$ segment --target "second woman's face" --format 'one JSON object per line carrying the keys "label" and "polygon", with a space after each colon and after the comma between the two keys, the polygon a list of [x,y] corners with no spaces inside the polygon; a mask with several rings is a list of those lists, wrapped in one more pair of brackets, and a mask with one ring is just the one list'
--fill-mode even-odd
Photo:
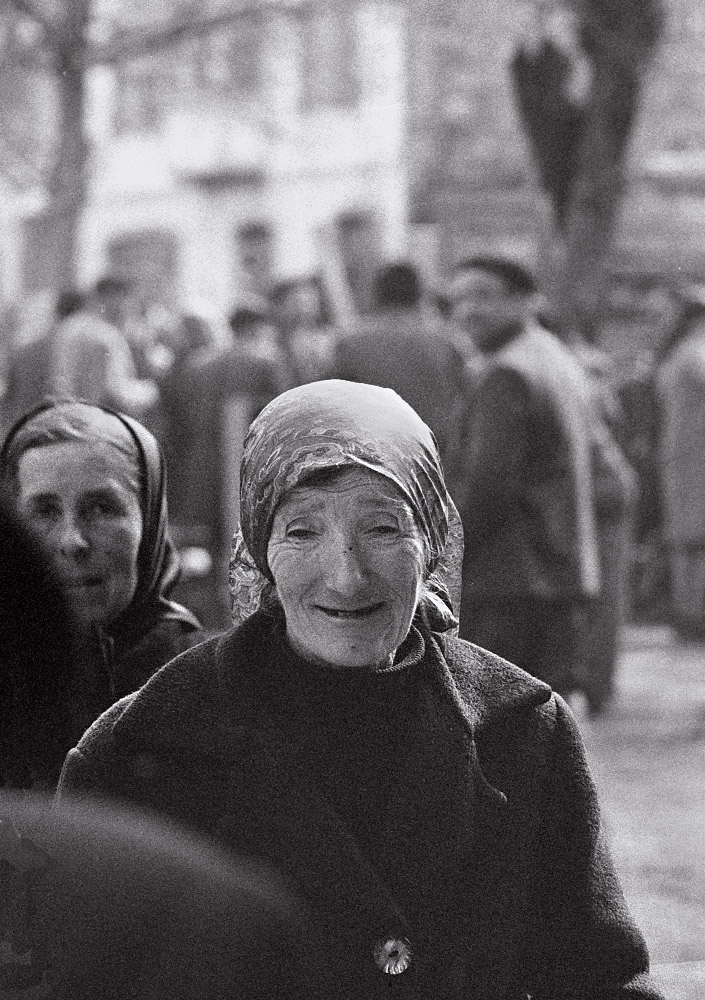
{"label": "second woman's face", "polygon": [[288,639],[295,650],[308,659],[341,668],[374,667],[388,663],[408,633],[422,589],[425,565],[424,545],[411,510],[389,481],[374,473],[355,469],[344,473],[328,486],[296,488],[280,505],[276,512],[267,552],[268,562],[285,615]]}
{"label": "second woman's face", "polygon": [[143,527],[140,503],[126,465],[106,447],[82,442],[66,442],[30,449],[20,459],[18,468],[20,513],[47,549],[78,618],[84,624],[110,625],[128,607],[136,591],[138,580],[137,558]]}

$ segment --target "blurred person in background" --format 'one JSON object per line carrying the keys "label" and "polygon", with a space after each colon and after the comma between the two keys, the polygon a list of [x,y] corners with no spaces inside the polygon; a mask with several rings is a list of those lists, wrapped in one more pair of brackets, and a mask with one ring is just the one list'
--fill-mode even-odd
{"label": "blurred person in background", "polygon": [[52,395],[67,396],[115,408],[139,419],[146,418],[159,403],[159,390],[152,378],[142,378],[138,373],[132,350],[124,331],[132,306],[129,286],[120,279],[108,275],[96,283],[83,308],[73,313],[58,325],[54,338],[50,382]]}
{"label": "blurred person in background", "polygon": [[463,357],[466,371],[466,378],[472,385],[476,384],[484,367],[485,361],[482,353],[468,331],[463,300],[455,298],[453,289],[462,279],[470,264],[465,260],[461,260],[454,265],[444,287],[437,291],[435,298],[437,311],[444,321],[448,336],[452,338],[454,344]]}
{"label": "blurred person in background", "polygon": [[644,347],[630,358],[631,364],[617,388],[622,417],[620,442],[627,458],[637,477],[638,489],[634,512],[631,593],[632,612],[635,619],[662,622],[668,617],[668,567],[663,545],[663,503],[659,467],[658,444],[660,408],[656,383],[656,351]]}
{"label": "blurred person in background", "polygon": [[68,700],[73,668],[73,640],[75,624],[67,598],[51,568],[46,552],[14,510],[8,497],[0,499],[0,534],[3,556],[0,565],[0,788],[54,787],[58,780],[63,760],[73,743],[75,730],[71,725]]}
{"label": "blurred person in background", "polygon": [[333,366],[335,378],[392,388],[410,405],[433,430],[439,447],[447,480],[452,494],[454,485],[454,465],[458,426],[465,393],[464,359],[444,332],[440,323],[430,320],[424,308],[423,291],[417,270],[408,262],[395,262],[379,269],[374,280],[374,315],[336,342]]}
{"label": "blurred person in background", "polygon": [[[625,360],[618,388],[620,406],[623,417],[620,443],[638,478],[639,488],[634,515],[634,544],[632,578],[632,603],[634,616],[641,621],[666,622],[670,613],[668,559],[663,546],[663,502],[659,464],[660,403],[657,382],[658,357],[676,326],[683,305],[677,281],[658,273],[635,276],[624,282],[611,339],[617,336],[626,344],[630,341],[629,319],[638,315],[639,338]],[[634,319],[630,340],[634,342]]]}
{"label": "blurred person in background", "polygon": [[82,294],[73,288],[59,293],[54,306],[54,320],[47,331],[27,341],[22,341],[9,352],[6,389],[3,401],[4,426],[5,430],[25,413],[37,405],[54,391],[53,364],[57,331],[64,320],[82,310],[84,302]]}
{"label": "blurred person in background", "polygon": [[194,388],[200,365],[221,355],[225,348],[226,331],[218,329],[224,324],[220,315],[207,304],[197,302],[171,318],[161,331],[161,341],[171,356],[159,379],[160,399],[160,442],[164,450],[168,472],[168,492],[170,519],[177,530],[200,522],[203,507],[199,491],[208,489],[205,471],[218,457],[214,450],[214,443],[208,435],[203,433],[204,407],[208,407],[209,397],[201,394],[209,388],[198,383],[199,393]]}
{"label": "blurred person in background", "polygon": [[600,560],[592,475],[594,404],[586,375],[568,348],[535,321],[536,286],[531,273],[515,262],[503,257],[479,256],[467,262],[451,284],[455,311],[484,357],[484,369],[474,394],[468,438],[464,446],[462,483],[458,504],[466,533],[460,635],[512,661],[566,695],[577,689],[584,666],[587,604],[600,593]]}
{"label": "blurred person in background", "polygon": [[288,372],[288,385],[298,385],[328,377],[333,361],[336,333],[332,327],[326,304],[321,280],[315,274],[284,280],[275,285],[270,294],[272,306],[272,316],[279,333],[281,347],[286,360]]}
{"label": "blurred person in background", "polygon": [[612,358],[607,352],[587,342],[570,328],[551,309],[541,309],[537,315],[540,322],[570,348],[584,372],[593,401],[592,414],[592,477],[595,517],[598,539],[601,585],[599,594],[586,604],[587,618],[585,650],[582,669],[577,679],[579,688],[585,695],[589,714],[596,717],[607,708],[614,694],[620,634],[622,627],[630,620],[634,517],[639,487],[636,473],[632,468],[621,445],[625,438],[624,415],[617,391]]}
{"label": "blurred person in background", "polygon": [[0,453],[0,481],[11,496],[18,514],[45,549],[76,619],[75,667],[68,697],[74,733],[81,732],[118,697],[138,689],[159,667],[200,638],[200,624],[188,610],[168,599],[178,577],[178,560],[170,538],[166,494],[166,470],[162,452],[153,436],[133,418],[97,406],[62,401],[46,403],[24,417],[10,430]]}
{"label": "blurred person in background", "polygon": [[705,638],[705,451],[702,444],[705,439],[705,284],[691,284],[680,291],[678,315],[657,356],[656,386],[659,407],[658,455],[663,514],[663,542],[667,554],[670,582],[669,620],[684,638]]}
{"label": "blurred person in background", "polygon": [[596,796],[577,725],[565,703],[543,683],[492,654],[454,637],[463,530],[446,487],[433,433],[398,395],[389,389],[332,379],[299,387],[281,394],[260,413],[249,431],[242,465],[241,528],[234,541],[231,571],[234,628],[174,660],[135,695],[119,702],[94,725],[67,759],[59,788],[59,804],[108,798],[148,808],[204,832],[216,842],[268,864],[305,905],[326,960],[312,962],[312,977],[295,996],[353,1000],[409,996],[417,1000],[524,999],[659,1000],[648,974],[647,949],[626,907],[604,839]]}
{"label": "blurred person in background", "polygon": [[[217,574],[224,578],[232,532],[237,519],[237,476],[244,437],[255,414],[287,384],[289,374],[276,335],[260,305],[252,299],[231,311],[230,324],[211,310],[195,309],[183,313],[177,328],[183,332],[185,348],[160,385],[168,416],[165,431],[166,451],[176,472],[171,473],[170,499],[173,521],[181,537],[208,549]],[[227,600],[214,580],[215,593],[206,625],[219,628],[227,618]],[[222,322],[225,340],[217,331]],[[242,335],[243,324],[248,334]]]}
{"label": "blurred person in background", "polygon": [[249,296],[238,301],[232,308],[228,316],[228,324],[236,343],[246,344],[256,353],[273,360],[281,360],[281,351],[278,339],[277,331],[270,317],[270,310],[266,300],[256,296]]}

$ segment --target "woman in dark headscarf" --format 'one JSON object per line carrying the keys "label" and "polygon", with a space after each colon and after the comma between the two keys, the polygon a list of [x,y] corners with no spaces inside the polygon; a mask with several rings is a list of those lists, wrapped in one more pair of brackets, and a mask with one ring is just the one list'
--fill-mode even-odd
{"label": "woman in dark headscarf", "polygon": [[137,420],[101,407],[80,402],[48,402],[25,416],[10,430],[0,454],[0,477],[13,499],[17,511],[47,553],[77,621],[77,668],[68,697],[76,737],[117,699],[139,688],[159,667],[200,638],[200,624],[189,611],[168,599],[178,575],[178,558],[169,537],[164,460],[155,438]]}
{"label": "woman in dark headscarf", "polygon": [[288,995],[356,1000],[395,995],[424,1000],[559,998],[654,1000],[645,946],[626,909],[601,833],[595,795],[576,725],[565,703],[544,684],[488,652],[453,637],[462,540],[431,432],[410,407],[389,390],[336,380],[315,383],[281,394],[258,415],[246,439],[241,475],[241,533],[235,542],[231,575],[235,624],[231,631],[189,652],[103,716],[66,760],[59,797],[90,793],[127,799],[197,826],[238,852],[263,857],[303,899],[328,957]]}

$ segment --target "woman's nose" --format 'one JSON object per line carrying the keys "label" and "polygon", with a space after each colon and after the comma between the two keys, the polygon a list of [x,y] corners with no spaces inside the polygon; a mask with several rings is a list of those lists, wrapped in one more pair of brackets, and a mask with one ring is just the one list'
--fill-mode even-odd
{"label": "woman's nose", "polygon": [[342,594],[355,594],[365,583],[367,574],[359,549],[353,540],[341,539],[329,554],[329,562],[328,581],[331,588]]}
{"label": "woman's nose", "polygon": [[60,526],[59,543],[59,549],[62,555],[76,558],[86,553],[89,548],[89,541],[83,528],[77,518],[67,514],[63,519]]}

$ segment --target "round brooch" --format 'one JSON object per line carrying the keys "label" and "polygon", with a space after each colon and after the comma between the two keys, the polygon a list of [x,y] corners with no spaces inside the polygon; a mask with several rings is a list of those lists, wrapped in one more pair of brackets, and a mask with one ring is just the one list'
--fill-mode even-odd
{"label": "round brooch", "polygon": [[374,950],[374,958],[379,969],[386,974],[397,975],[406,971],[411,963],[412,955],[410,944],[406,938],[392,938],[378,942]]}

